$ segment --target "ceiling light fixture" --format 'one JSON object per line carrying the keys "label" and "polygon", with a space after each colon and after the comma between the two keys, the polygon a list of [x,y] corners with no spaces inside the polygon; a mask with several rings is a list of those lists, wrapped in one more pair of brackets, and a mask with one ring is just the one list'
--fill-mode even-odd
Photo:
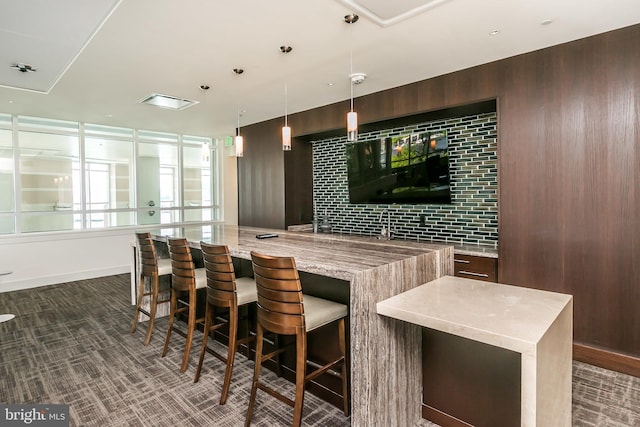
{"label": "ceiling light fixture", "polygon": [[[237,120],[237,124],[236,135],[234,139],[235,153],[236,157],[243,157],[244,151],[244,143],[243,138],[240,134],[240,113],[239,92],[238,88],[238,97]],[[240,68],[236,68],[232,70],[238,77],[245,71]],[[238,86],[239,89],[239,83]]]}
{"label": "ceiling light fixture", "polygon": [[[288,125],[288,83],[285,77],[285,122],[282,128],[282,151],[291,151],[291,129]],[[292,46],[280,46],[280,51],[284,54],[290,53],[292,50]]]}
{"label": "ceiling light fixture", "polygon": [[138,101],[139,103],[143,103],[166,109],[175,110],[183,110],[199,103],[198,101],[195,101],[163,94],[154,93]]}
{"label": "ceiling light fixture", "polygon": [[[351,32],[350,63],[350,72],[349,76],[350,80],[350,110],[347,115],[347,142],[355,142],[357,139],[358,125],[357,114],[354,110],[353,105],[353,87],[354,81],[352,76],[354,75],[353,70],[353,49],[352,32]],[[349,14],[344,17],[344,21],[348,24],[353,24],[358,21],[359,17],[355,14]]]}
{"label": "ceiling light fixture", "polygon": [[499,33],[500,35],[500,31],[498,30],[494,30],[490,32],[489,35],[494,36],[498,35]]}
{"label": "ceiling light fixture", "polygon": [[13,65],[10,68],[16,69],[21,72],[25,73],[30,72],[34,72],[38,70],[33,66],[28,64],[18,62]]}
{"label": "ceiling light fixture", "polygon": [[[212,145],[208,142],[210,141],[205,141],[202,146],[202,162],[206,164],[208,164],[210,160],[211,146]],[[199,87],[201,91],[206,93],[210,88],[210,86],[206,84],[203,84],[199,86]]]}

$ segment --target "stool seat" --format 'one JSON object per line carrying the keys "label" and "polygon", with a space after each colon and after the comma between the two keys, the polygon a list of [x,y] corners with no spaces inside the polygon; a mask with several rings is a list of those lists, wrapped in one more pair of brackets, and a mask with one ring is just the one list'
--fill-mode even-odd
{"label": "stool seat", "polygon": [[305,330],[308,332],[340,319],[346,317],[348,313],[348,309],[346,305],[304,294],[303,295],[303,299],[305,323]]}
{"label": "stool seat", "polygon": [[206,272],[205,268],[199,268],[195,269],[195,288],[197,289],[201,289],[206,288],[207,284],[207,279]]}
{"label": "stool seat", "polygon": [[236,286],[237,304],[242,305],[257,301],[257,292],[255,280],[252,278],[244,277],[236,278]]}
{"label": "stool seat", "polygon": [[168,258],[160,258],[162,259],[158,259],[158,275],[161,276],[166,275],[170,275],[172,272],[171,260]]}

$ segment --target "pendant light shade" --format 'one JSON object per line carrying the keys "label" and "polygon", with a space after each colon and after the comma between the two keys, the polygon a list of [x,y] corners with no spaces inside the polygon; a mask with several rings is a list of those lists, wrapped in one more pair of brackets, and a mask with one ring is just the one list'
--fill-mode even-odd
{"label": "pendant light shade", "polygon": [[358,128],[358,124],[357,113],[354,111],[350,111],[347,115],[347,141],[351,142],[355,142],[357,140]]}
{"label": "pendant light shade", "polygon": [[285,124],[286,125],[282,127],[282,149],[285,151],[290,151],[291,149],[291,128]]}
{"label": "pendant light shade", "polygon": [[239,127],[238,129],[238,133],[235,137],[234,141],[235,149],[235,156],[238,157],[243,157],[244,147],[244,143],[243,138],[239,133]]}

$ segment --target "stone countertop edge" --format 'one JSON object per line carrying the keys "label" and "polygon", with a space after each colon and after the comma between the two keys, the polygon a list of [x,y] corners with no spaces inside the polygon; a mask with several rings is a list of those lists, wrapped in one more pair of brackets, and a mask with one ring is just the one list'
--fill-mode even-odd
{"label": "stone countertop edge", "polygon": [[[498,258],[498,248],[489,245],[475,244],[459,244],[452,242],[432,240],[415,240],[397,239],[396,241],[408,241],[417,243],[421,243],[445,245],[453,245],[455,254],[466,255],[490,258]],[[288,227],[286,231],[298,233],[312,233],[312,224],[302,224],[300,225],[293,225]],[[373,236],[353,234],[335,233],[314,233],[320,236],[345,235],[352,236],[373,237]]]}

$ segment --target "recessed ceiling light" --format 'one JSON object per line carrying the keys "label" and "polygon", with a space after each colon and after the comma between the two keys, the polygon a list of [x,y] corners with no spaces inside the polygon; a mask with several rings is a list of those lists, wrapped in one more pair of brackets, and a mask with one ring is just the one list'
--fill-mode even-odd
{"label": "recessed ceiling light", "polygon": [[196,101],[160,94],[154,93],[138,101],[140,103],[144,103],[162,108],[176,110],[183,110],[199,103],[200,102]]}
{"label": "recessed ceiling light", "polygon": [[498,35],[499,33],[500,35],[500,31],[498,30],[494,30],[490,32],[489,35],[494,36]]}
{"label": "recessed ceiling light", "polygon": [[329,81],[328,86],[332,86],[335,84],[331,82],[330,83]]}
{"label": "recessed ceiling light", "polygon": [[549,25],[554,22],[553,21],[552,19],[549,19],[542,21],[540,24],[544,26],[547,25]]}

